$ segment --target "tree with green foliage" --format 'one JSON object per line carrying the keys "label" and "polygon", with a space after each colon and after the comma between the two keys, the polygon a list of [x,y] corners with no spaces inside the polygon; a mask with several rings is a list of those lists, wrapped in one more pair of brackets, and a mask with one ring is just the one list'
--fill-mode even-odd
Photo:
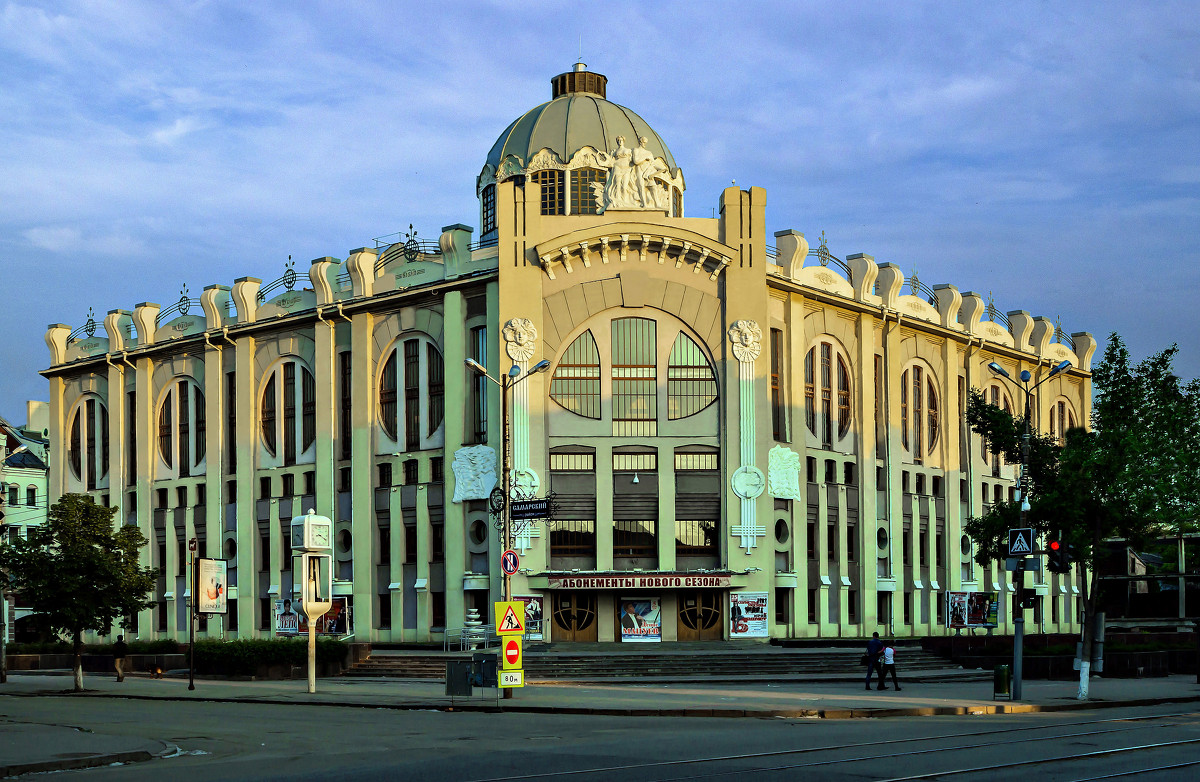
{"label": "tree with green foliage", "polygon": [[148,597],[155,584],[156,570],[138,565],[138,552],[148,541],[136,527],[123,525],[114,529],[113,519],[116,509],[99,506],[87,495],[67,494],[50,508],[46,524],[28,529],[27,538],[0,545],[0,569],[9,572],[14,588],[21,592],[27,605],[44,617],[52,630],[71,639],[74,652],[74,690],[83,691],[82,663],[83,633],[90,631],[106,635],[117,622],[124,626],[127,618],[154,604]]}
{"label": "tree with green foliage", "polygon": [[[1095,563],[1104,540],[1121,539],[1136,547],[1153,536],[1178,535],[1200,528],[1200,380],[1184,383],[1172,372],[1175,345],[1134,365],[1120,336],[1113,334],[1093,375],[1095,400],[1090,429],[1079,428],[1068,431],[1061,446],[1032,427],[1027,465],[1030,507],[1024,523],[1045,539],[1058,539],[1075,546],[1077,566],[1087,569],[1091,578],[1082,582],[1084,613],[1079,699],[1087,700],[1099,575]],[[971,390],[967,407],[967,421],[972,430],[984,437],[990,450],[1017,464],[1026,422],[988,403],[980,391]],[[963,528],[977,545],[976,561],[984,566],[1002,556],[1008,529],[1021,527],[1019,503],[1000,502],[981,517],[969,519]]]}

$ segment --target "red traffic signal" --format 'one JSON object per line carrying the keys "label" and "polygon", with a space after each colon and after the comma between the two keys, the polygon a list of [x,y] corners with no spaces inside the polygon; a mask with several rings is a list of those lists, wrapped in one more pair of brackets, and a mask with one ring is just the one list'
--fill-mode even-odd
{"label": "red traffic signal", "polygon": [[1075,557],[1073,545],[1057,540],[1049,542],[1047,546],[1047,567],[1051,572],[1064,574],[1071,572],[1071,565]]}

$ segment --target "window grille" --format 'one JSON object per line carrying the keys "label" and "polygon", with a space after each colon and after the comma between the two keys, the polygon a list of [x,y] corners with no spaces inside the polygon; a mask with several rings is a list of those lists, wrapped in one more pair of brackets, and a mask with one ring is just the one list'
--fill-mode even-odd
{"label": "window grille", "polygon": [[541,185],[541,214],[546,215],[560,215],[564,213],[564,172],[556,169],[546,169],[532,174],[531,180]]}
{"label": "window grille", "polygon": [[598,185],[602,190],[607,178],[606,172],[592,168],[582,168],[571,171],[571,214],[598,214],[599,206],[593,186]]}
{"label": "window grille", "polygon": [[585,331],[568,346],[555,370],[550,387],[550,396],[557,403],[569,411],[588,419],[601,419],[600,366],[599,354],[594,337],[590,331]]}
{"label": "window grille", "polygon": [[671,351],[668,364],[668,419],[673,420],[682,419],[702,411],[716,399],[716,383],[712,367],[700,347],[687,335],[679,332]]}
{"label": "window grille", "polygon": [[657,436],[657,360],[656,321],[644,318],[621,318],[612,321],[612,374],[613,436]]}

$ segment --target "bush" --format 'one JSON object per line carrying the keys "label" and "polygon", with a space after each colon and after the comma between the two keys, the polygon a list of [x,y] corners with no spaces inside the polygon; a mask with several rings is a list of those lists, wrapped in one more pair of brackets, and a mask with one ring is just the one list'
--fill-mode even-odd
{"label": "bush", "polygon": [[[195,645],[195,665],[197,672],[205,674],[232,675],[254,675],[261,666],[285,665],[302,666],[307,664],[307,639],[281,639],[277,640],[246,639],[232,641],[198,640]],[[334,639],[318,639],[316,651],[317,663],[322,664],[342,663],[345,659],[348,651],[347,643]]]}

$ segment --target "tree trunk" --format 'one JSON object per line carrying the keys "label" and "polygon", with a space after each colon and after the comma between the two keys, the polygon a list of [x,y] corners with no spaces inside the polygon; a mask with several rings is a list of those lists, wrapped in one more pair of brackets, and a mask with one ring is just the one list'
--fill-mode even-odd
{"label": "tree trunk", "polygon": [[1101,539],[1099,527],[1097,524],[1093,529],[1092,552],[1092,565],[1089,577],[1082,578],[1082,587],[1084,591],[1084,617],[1081,637],[1080,674],[1077,700],[1084,701],[1089,700],[1089,686],[1091,661],[1093,652],[1094,632],[1095,602],[1098,596],[1099,577],[1098,573]]}
{"label": "tree trunk", "polygon": [[74,692],[83,692],[82,653],[83,649],[82,634],[80,630],[76,630],[74,634],[73,643],[73,668]]}

